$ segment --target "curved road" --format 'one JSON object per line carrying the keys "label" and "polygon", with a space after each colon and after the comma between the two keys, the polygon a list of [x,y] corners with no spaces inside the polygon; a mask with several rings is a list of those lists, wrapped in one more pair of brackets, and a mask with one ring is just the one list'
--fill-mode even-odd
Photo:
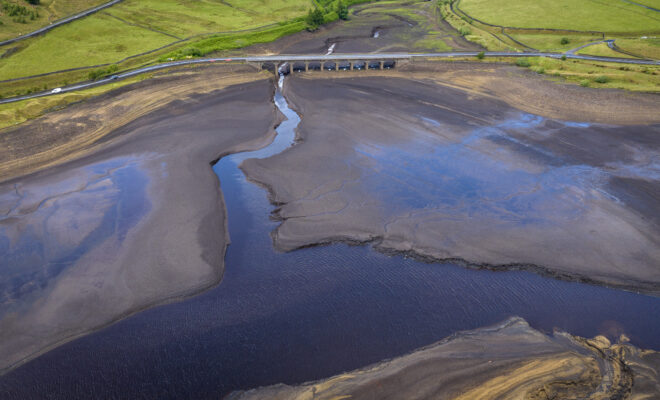
{"label": "curved road", "polygon": [[0,46],[2,46],[16,42],[25,39],[39,35],[48,31],[56,27],[73,21],[87,16],[106,8],[116,4],[123,0],[112,0],[112,1],[102,4],[98,6],[81,12],[59,20],[46,26],[29,33],[10,39],[0,42]]}
{"label": "curved road", "polygon": [[[53,95],[99,86],[147,72],[185,65],[201,64],[219,62],[271,62],[276,63],[302,61],[344,61],[357,60],[361,61],[394,59],[399,60],[421,58],[477,57],[478,51],[466,52],[418,53],[371,53],[341,54],[335,53],[327,55],[281,55],[226,58],[205,58],[185,60],[164,63],[137,69],[95,81],[71,85],[64,87],[58,92],[46,91],[22,96],[0,99],[0,104]],[[660,65],[660,61],[581,55],[569,53],[527,52],[523,53],[509,52],[493,52],[484,52],[485,57],[546,57],[559,59],[564,56],[568,59],[572,59],[607,62],[648,65]]]}

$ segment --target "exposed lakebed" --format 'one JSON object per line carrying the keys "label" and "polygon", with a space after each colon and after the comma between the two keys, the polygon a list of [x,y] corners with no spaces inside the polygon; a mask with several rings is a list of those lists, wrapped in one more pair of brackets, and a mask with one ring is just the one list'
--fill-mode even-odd
{"label": "exposed lakebed", "polygon": [[[48,392],[52,398],[117,397],[201,398],[221,396],[235,390],[283,382],[291,384],[324,377],[399,355],[434,342],[459,330],[472,329],[499,322],[514,314],[525,318],[535,328],[550,332],[555,327],[587,338],[601,333],[613,338],[624,332],[638,347],[660,349],[660,298],[580,283],[559,281],[524,271],[473,270],[446,263],[427,264],[399,256],[387,256],[369,248],[336,244],[281,253],[274,251],[270,234],[279,224],[268,217],[273,208],[264,189],[248,181],[237,166],[245,159],[269,157],[286,149],[294,140],[294,129],[300,120],[277,91],[275,102],[288,119],[280,125],[275,142],[262,150],[223,157],[215,166],[227,207],[231,243],[226,256],[226,270],[220,286],[187,300],[145,311],[102,330],[56,348],[0,378],[0,392],[8,398],[34,398]],[[398,160],[396,168],[404,168],[406,174],[419,174],[427,163]],[[387,189],[392,205],[408,200]],[[378,151],[379,156],[396,158],[397,153]],[[522,116],[521,123],[532,123],[534,117]],[[458,184],[452,190],[465,190]]]}

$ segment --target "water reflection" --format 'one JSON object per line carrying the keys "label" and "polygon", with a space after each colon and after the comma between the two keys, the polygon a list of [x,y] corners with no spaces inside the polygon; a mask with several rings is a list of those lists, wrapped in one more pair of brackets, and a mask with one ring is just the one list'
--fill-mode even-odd
{"label": "water reflection", "polygon": [[0,195],[0,203],[7,211],[0,218],[0,318],[16,308],[24,308],[41,294],[57,276],[70,267],[108,238],[115,237],[118,243],[123,242],[127,233],[151,207],[145,192],[148,181],[135,158],[117,158],[83,167],[70,176],[56,177],[44,184],[14,184],[14,191]]}

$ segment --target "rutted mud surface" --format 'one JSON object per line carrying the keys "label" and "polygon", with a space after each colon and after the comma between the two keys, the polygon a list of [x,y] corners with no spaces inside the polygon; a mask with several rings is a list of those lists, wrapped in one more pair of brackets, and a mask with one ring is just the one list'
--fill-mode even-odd
{"label": "rutted mud surface", "polygon": [[642,351],[624,342],[613,344],[603,336],[588,340],[555,331],[554,336],[547,336],[533,329],[521,318],[512,318],[498,325],[460,333],[407,355],[318,381],[297,386],[277,385],[231,394],[228,399],[254,400],[259,399],[333,399],[344,398],[359,399],[390,398],[423,399],[433,398],[470,400],[499,398],[504,399],[594,399],[652,398],[660,389],[660,355],[656,352]]}
{"label": "rutted mud surface", "polygon": [[[495,99],[447,87],[389,78],[337,79],[292,79],[285,93],[303,117],[298,133],[303,143],[285,152],[265,160],[247,160],[242,167],[249,178],[271,189],[272,201],[279,205],[274,215],[283,222],[272,235],[277,249],[286,250],[335,241],[363,242],[375,240],[379,248],[435,260],[448,260],[495,268],[525,268],[563,278],[589,281],[660,294],[660,236],[656,222],[659,209],[649,205],[660,183],[659,126],[617,126],[546,119],[518,111]],[[325,93],[321,99],[314,93]]]}

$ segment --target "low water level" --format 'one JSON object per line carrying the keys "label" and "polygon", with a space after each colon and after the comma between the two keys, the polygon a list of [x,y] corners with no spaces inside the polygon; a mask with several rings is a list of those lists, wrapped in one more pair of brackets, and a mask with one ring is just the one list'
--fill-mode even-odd
{"label": "low water level", "polygon": [[227,204],[231,242],[226,258],[226,272],[220,286],[185,301],[154,308],[53,350],[0,378],[0,393],[4,399],[41,398],[45,392],[52,398],[218,398],[232,391],[283,382],[291,384],[325,377],[393,357],[439,340],[459,330],[474,329],[519,314],[536,328],[549,332],[556,327],[581,336],[626,334],[639,346],[660,350],[660,299],[612,289],[550,279],[522,271],[499,272],[472,270],[449,264],[425,264],[401,257],[388,257],[367,247],[353,247],[341,244],[299,250],[284,254],[274,252],[269,234],[278,224],[268,218],[272,208],[263,189],[248,182],[237,167],[245,158],[263,158],[283,151],[294,142],[294,129],[300,120],[277,90],[275,102],[288,119],[280,125],[275,141],[263,150],[224,157],[215,167]]}

